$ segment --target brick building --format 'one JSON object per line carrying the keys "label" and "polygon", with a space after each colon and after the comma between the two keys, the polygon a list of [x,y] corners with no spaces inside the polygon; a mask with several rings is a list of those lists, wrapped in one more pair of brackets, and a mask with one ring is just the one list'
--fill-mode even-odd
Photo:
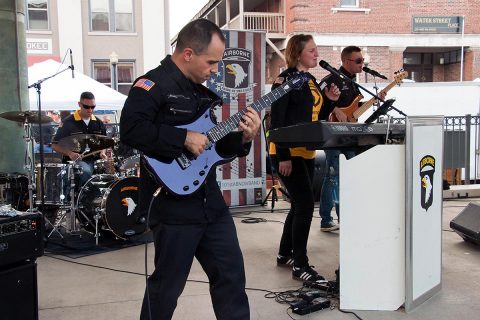
{"label": "brick building", "polygon": [[[480,0],[427,0],[423,1],[407,0],[388,1],[380,0],[211,0],[195,17],[205,17],[219,24],[222,28],[263,30],[267,31],[267,82],[271,82],[284,64],[282,54],[289,36],[299,33],[307,33],[312,34],[319,48],[320,58],[335,66],[340,65],[340,53],[343,47],[354,44],[362,48],[369,67],[391,78],[394,72],[402,68],[409,72],[409,78],[419,82],[472,80],[480,77]],[[326,71],[316,68],[313,72],[318,78],[327,75]],[[361,75],[358,80],[362,82],[371,80],[371,76]]]}

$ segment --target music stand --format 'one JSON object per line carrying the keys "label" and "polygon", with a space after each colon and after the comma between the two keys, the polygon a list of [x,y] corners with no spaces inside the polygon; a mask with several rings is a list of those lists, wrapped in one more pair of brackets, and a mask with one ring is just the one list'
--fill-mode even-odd
{"label": "music stand", "polygon": [[[260,205],[265,206],[267,202],[269,197],[271,196],[271,212],[273,212],[275,205],[275,201],[278,201],[277,187],[275,184],[275,177],[278,176],[274,174],[274,168],[272,163],[272,159],[269,152],[269,146],[267,134],[266,123],[267,118],[271,116],[267,112],[262,120],[262,129],[266,144],[266,150],[269,161],[270,171],[270,176],[272,183],[272,187]],[[289,195],[283,187],[279,186],[278,190],[289,199]]]}
{"label": "music stand", "polygon": [[404,113],[400,110],[394,107],[393,104],[396,100],[394,99],[390,99],[384,102],[374,113],[372,113],[365,121],[365,123],[370,123],[376,120],[382,115],[386,115],[388,111],[392,109],[396,111],[402,115],[406,117],[406,114]]}

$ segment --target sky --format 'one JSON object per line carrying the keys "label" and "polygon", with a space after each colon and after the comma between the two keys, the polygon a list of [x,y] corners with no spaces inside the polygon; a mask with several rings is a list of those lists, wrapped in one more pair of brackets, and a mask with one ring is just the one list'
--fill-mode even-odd
{"label": "sky", "polygon": [[177,34],[184,25],[190,21],[193,17],[204,5],[208,3],[208,0],[169,0],[170,16],[170,39],[176,34]]}

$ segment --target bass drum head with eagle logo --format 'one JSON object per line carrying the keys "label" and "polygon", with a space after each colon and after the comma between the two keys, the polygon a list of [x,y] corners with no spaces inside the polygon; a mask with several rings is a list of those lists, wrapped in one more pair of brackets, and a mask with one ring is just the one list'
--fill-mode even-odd
{"label": "bass drum head with eagle logo", "polygon": [[126,177],[113,183],[104,196],[104,200],[102,204],[103,214],[105,222],[109,228],[118,238],[125,239],[131,236],[142,233],[146,230],[145,219],[138,207],[138,198],[139,178],[132,176],[130,177]]}

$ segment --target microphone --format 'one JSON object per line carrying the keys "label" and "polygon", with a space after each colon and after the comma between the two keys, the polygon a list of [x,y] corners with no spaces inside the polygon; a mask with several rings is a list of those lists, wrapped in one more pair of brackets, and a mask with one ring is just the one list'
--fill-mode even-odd
{"label": "microphone", "polygon": [[69,49],[70,53],[70,60],[71,64],[70,67],[72,74],[72,78],[75,78],[74,73],[74,69],[73,58],[72,51],[73,50]]}
{"label": "microphone", "polygon": [[372,75],[378,77],[382,79],[388,80],[389,79],[385,76],[374,70],[370,69],[369,68],[364,66],[362,69],[363,71]]}
{"label": "microphone", "polygon": [[319,63],[320,66],[331,73],[336,75],[343,79],[345,79],[346,76],[342,73],[327,63],[326,61],[322,60]]}

